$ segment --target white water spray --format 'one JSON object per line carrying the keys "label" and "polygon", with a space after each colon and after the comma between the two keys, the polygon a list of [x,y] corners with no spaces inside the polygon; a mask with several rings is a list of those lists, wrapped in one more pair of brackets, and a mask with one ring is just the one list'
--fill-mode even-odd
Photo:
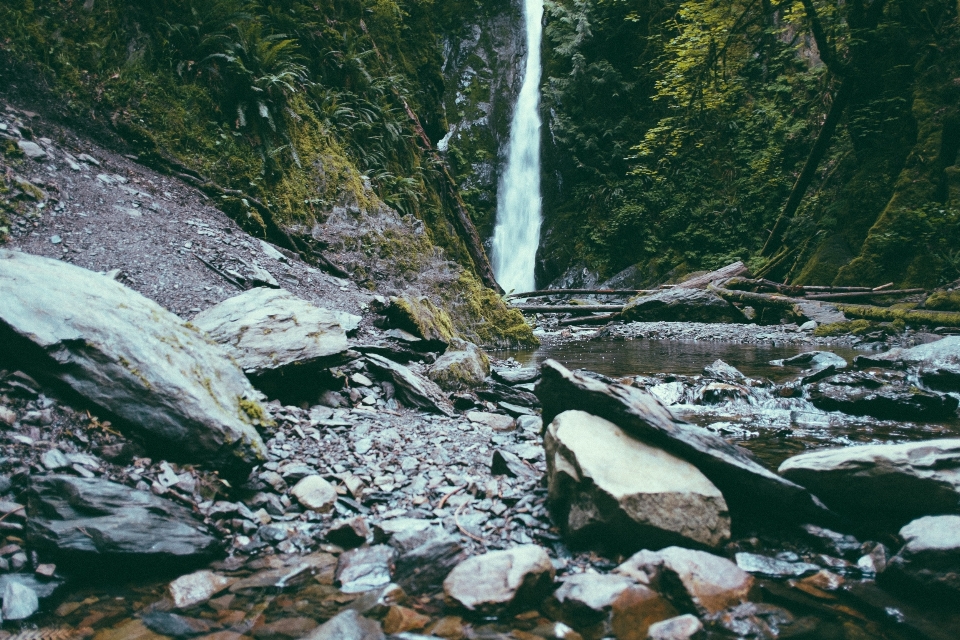
{"label": "white water spray", "polygon": [[527,49],[523,81],[512,119],[509,142],[507,167],[499,189],[497,215],[492,247],[493,267],[497,281],[506,292],[532,291],[535,287],[534,270],[541,226],[540,145],[539,87],[541,76],[541,53],[543,0],[524,0],[524,9]]}

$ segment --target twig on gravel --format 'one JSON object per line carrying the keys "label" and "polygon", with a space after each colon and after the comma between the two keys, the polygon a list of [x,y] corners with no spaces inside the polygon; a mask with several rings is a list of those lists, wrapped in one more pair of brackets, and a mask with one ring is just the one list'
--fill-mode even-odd
{"label": "twig on gravel", "polygon": [[437,509],[442,509],[448,499],[468,486],[466,484],[456,488],[445,495],[441,499],[438,504]]}
{"label": "twig on gravel", "polygon": [[454,515],[454,520],[456,525],[460,532],[473,540],[483,544],[486,542],[481,538],[471,533],[463,527],[459,520],[459,516],[462,511],[465,507],[467,503],[465,501],[456,511]]}
{"label": "twig on gravel", "polygon": [[195,253],[193,255],[208,268],[216,273],[235,286],[242,290],[246,289],[240,282],[233,278],[217,267],[203,258],[199,254]]}
{"label": "twig on gravel", "polygon": [[23,510],[27,507],[24,505],[22,505],[6,513],[2,516],[0,516],[0,522],[4,521],[8,517],[13,514]]}

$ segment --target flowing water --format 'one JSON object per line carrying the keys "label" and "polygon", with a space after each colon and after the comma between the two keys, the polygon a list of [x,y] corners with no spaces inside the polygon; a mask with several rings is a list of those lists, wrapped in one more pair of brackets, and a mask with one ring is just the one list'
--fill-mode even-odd
{"label": "flowing water", "polygon": [[505,291],[527,291],[535,289],[534,270],[541,226],[540,143],[539,89],[541,74],[541,53],[543,0],[524,0],[524,11],[527,51],[522,85],[511,123],[507,167],[499,189],[496,227],[493,236],[492,259],[496,279]]}

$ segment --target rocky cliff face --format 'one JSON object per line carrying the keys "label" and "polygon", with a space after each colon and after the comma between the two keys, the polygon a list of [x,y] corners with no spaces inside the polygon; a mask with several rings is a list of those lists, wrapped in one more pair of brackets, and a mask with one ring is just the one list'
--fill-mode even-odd
{"label": "rocky cliff face", "polygon": [[525,52],[522,8],[518,0],[499,0],[492,3],[473,21],[464,21],[461,31],[445,35],[443,46],[444,63],[443,72],[447,89],[444,104],[449,125],[447,134],[438,144],[452,166],[482,238],[491,238],[495,221],[498,188],[501,171],[505,164],[511,117],[522,80],[522,63]]}

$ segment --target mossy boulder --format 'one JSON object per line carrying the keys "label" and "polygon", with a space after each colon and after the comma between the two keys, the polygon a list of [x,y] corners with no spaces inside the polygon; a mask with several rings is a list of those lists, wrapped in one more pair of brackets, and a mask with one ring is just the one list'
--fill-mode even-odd
{"label": "mossy boulder", "polygon": [[444,390],[453,391],[479,386],[490,375],[490,362],[488,356],[477,346],[468,342],[458,341],[431,366],[428,372],[428,377]]}
{"label": "mossy boulder", "polygon": [[925,301],[924,306],[927,309],[942,311],[960,311],[960,291],[936,291]]}
{"label": "mossy boulder", "polygon": [[509,307],[497,293],[486,287],[469,272],[463,271],[460,275],[449,299],[449,305],[454,324],[464,337],[478,344],[494,348],[538,346],[539,342],[523,315],[520,311]]}
{"label": "mossy boulder", "polygon": [[389,304],[383,312],[390,326],[404,330],[424,340],[443,343],[448,346],[457,336],[452,321],[445,310],[437,306],[428,297],[395,296],[390,298]]}

